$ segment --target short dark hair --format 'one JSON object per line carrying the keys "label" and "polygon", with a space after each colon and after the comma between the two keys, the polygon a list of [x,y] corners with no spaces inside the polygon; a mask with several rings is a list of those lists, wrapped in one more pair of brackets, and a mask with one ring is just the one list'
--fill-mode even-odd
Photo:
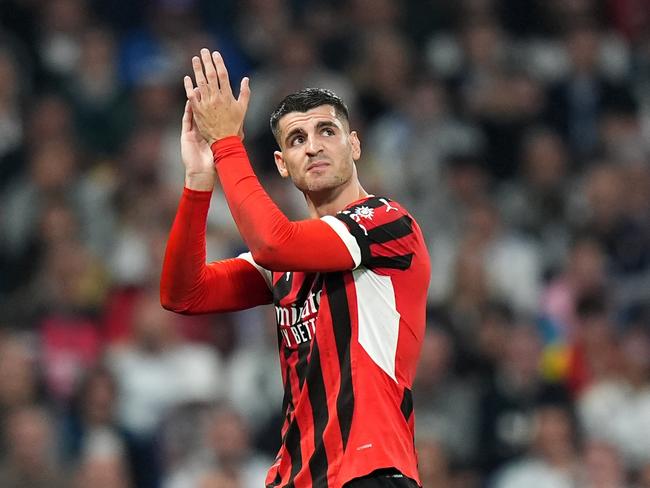
{"label": "short dark hair", "polygon": [[270,117],[270,122],[271,130],[275,138],[279,142],[279,131],[278,127],[279,121],[283,116],[291,112],[304,112],[325,105],[330,105],[334,107],[337,117],[349,122],[349,114],[348,109],[344,101],[332,91],[321,88],[307,88],[284,97]]}

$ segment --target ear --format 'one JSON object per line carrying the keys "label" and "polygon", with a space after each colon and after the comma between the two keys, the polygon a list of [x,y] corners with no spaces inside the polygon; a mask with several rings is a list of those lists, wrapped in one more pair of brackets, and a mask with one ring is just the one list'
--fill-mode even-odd
{"label": "ear", "polygon": [[287,178],[289,175],[286,165],[284,161],[283,156],[281,151],[274,151],[274,160],[278,171],[282,178]]}
{"label": "ear", "polygon": [[352,149],[352,156],[354,161],[360,160],[361,154],[361,144],[356,131],[351,131],[349,137]]}

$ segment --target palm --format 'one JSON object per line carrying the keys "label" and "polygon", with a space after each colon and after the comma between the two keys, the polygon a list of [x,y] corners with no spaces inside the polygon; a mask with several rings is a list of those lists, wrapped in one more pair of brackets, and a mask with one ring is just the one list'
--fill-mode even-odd
{"label": "palm", "polygon": [[195,125],[192,119],[191,109],[186,109],[184,116],[181,137],[181,152],[182,160],[187,172],[191,174],[211,174],[215,173],[213,162],[213,156],[210,148],[208,144],[201,135]]}
{"label": "palm", "polygon": [[194,126],[190,131],[183,133],[181,137],[181,155],[184,163],[189,171],[199,173],[207,172],[213,169],[213,158],[211,150],[208,144],[203,138]]}

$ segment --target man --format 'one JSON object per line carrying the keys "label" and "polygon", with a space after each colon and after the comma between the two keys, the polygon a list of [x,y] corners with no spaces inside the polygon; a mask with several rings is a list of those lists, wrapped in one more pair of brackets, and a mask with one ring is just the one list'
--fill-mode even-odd
{"label": "man", "polygon": [[[247,78],[242,79],[239,99],[234,98],[221,54],[203,49],[192,61],[197,87],[185,76],[187,101],[182,128],[182,157],[186,171],[185,188],[167,246],[161,285],[162,306],[180,313],[200,313],[239,310],[273,302],[276,309],[281,367],[285,388],[282,445],[265,483],[269,487],[419,487],[416,455],[413,442],[414,428],[411,388],[424,331],[426,298],[429,276],[429,260],[420,228],[399,203],[368,194],[359,183],[355,163],[362,155],[358,135],[350,130],[347,108],[339,98],[327,90],[308,89],[286,97],[270,119],[280,150],[273,153],[280,176],[289,177],[304,195],[312,219],[291,223],[268,197],[251,168],[241,140],[243,124],[250,92]],[[217,175],[240,233],[251,251],[236,258],[205,265],[205,227],[210,197]]]}

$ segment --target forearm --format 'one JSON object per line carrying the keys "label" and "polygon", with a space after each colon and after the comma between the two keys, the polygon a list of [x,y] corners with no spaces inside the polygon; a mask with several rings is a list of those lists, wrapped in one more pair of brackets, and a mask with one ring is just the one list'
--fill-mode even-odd
{"label": "forearm", "polygon": [[333,271],[353,268],[353,261],[343,243],[329,226],[318,219],[296,222],[290,222],[262,187],[252,168],[244,147],[240,140],[234,136],[213,143],[212,149],[219,178],[232,214],[241,235],[251,251],[256,262],[268,269],[276,271]]}
{"label": "forearm", "polygon": [[239,259],[233,259],[206,265],[205,237],[206,231],[206,220],[211,196],[211,192],[194,191],[185,187],[168,241],[162,271],[160,289],[161,302],[164,308],[177,312],[189,314],[238,310],[269,302],[268,288],[258,271],[251,265]]}
{"label": "forearm", "polygon": [[205,254],[205,242],[206,222],[211,193],[196,191],[185,188],[176,215],[168,240],[163,265],[161,279],[161,303],[165,308],[180,312],[187,312],[188,307],[201,293],[202,284],[204,280]]}

